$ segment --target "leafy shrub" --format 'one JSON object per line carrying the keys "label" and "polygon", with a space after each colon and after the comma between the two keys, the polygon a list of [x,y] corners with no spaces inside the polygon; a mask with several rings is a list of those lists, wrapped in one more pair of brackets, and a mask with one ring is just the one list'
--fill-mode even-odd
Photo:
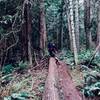
{"label": "leafy shrub", "polygon": [[73,55],[71,51],[67,51],[63,50],[61,54],[63,55],[59,56],[59,59],[62,60],[68,64],[73,64],[74,62],[74,60]]}
{"label": "leafy shrub", "polygon": [[92,71],[92,69],[89,73],[88,69],[84,74],[85,83],[85,87],[82,89],[83,94],[87,97],[89,97],[100,96],[100,77],[99,72],[98,72],[95,70]]}
{"label": "leafy shrub", "polygon": [[98,54],[98,57],[97,55],[93,61],[94,63],[99,64],[100,64],[100,56]]}
{"label": "leafy shrub", "polygon": [[80,52],[78,56],[80,61],[85,61],[90,59],[91,58],[91,54],[92,50],[86,50],[88,51],[84,50]]}
{"label": "leafy shrub", "polygon": [[[12,64],[11,64],[4,66],[2,69],[2,73],[5,75],[12,73],[14,70],[15,69],[13,65],[12,67]],[[25,62],[21,61],[18,65],[18,69],[22,70],[26,69],[26,68],[28,64],[29,63]]]}
{"label": "leafy shrub", "polygon": [[[83,50],[78,53],[78,57],[80,62],[86,61],[90,61],[90,57],[91,58],[94,51],[95,50],[91,49],[89,50]],[[74,62],[74,56],[72,52],[70,51],[62,51],[62,54],[59,58],[62,60],[67,60],[67,62],[71,64],[72,63]],[[93,63],[98,64],[100,63],[100,56],[96,56],[93,61]]]}
{"label": "leafy shrub", "polygon": [[28,63],[26,62],[21,61],[18,65],[19,65],[19,69],[21,70],[26,69],[26,68],[28,65]]}
{"label": "leafy shrub", "polygon": [[12,73],[12,72],[14,69],[14,67],[10,64],[5,66],[2,68],[2,73],[4,74],[8,74]]}
{"label": "leafy shrub", "polygon": [[84,87],[84,89],[82,91],[85,96],[88,97],[100,96],[100,82],[96,82],[96,83],[89,86]]}

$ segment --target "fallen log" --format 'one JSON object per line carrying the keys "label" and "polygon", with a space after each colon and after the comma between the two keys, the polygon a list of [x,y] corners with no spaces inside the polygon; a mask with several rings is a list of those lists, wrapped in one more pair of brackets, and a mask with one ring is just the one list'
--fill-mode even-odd
{"label": "fallen log", "polygon": [[56,86],[57,82],[56,84],[56,78],[55,80],[56,73],[55,73],[57,68],[55,67],[57,67],[55,62],[54,58],[50,58],[49,65],[49,70],[47,79],[45,85],[45,89],[42,100],[59,100],[59,99]]}
{"label": "fallen log", "polygon": [[58,64],[57,66],[56,61],[54,58],[50,58],[49,65],[49,71],[47,79],[45,85],[45,91],[44,91],[42,100],[83,100],[83,99],[76,88],[75,87],[73,82],[71,78],[71,76],[68,70],[67,71],[67,66],[62,62],[61,61],[59,66]]}
{"label": "fallen log", "polygon": [[59,80],[59,84],[63,92],[64,98],[64,100],[83,100],[82,95],[80,95],[73,82],[69,71],[66,65],[67,64],[65,64],[61,62],[61,63],[58,69]]}

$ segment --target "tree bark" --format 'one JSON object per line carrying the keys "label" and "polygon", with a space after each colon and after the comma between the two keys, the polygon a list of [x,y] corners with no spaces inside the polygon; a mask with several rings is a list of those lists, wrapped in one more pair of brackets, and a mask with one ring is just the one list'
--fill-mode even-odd
{"label": "tree bark", "polygon": [[60,29],[59,40],[60,44],[59,42],[59,48],[62,49],[63,49],[63,10],[64,0],[61,1],[60,14]]}
{"label": "tree bark", "polygon": [[71,78],[71,76],[69,72],[68,66],[66,66],[66,64],[60,61],[59,62],[60,65],[57,65],[55,60],[54,58],[50,58],[49,63],[49,71],[46,81],[45,85],[45,89],[44,91],[42,100],[83,100],[83,99],[80,95],[77,89],[76,89],[74,84]]}
{"label": "tree bark", "polygon": [[[93,19],[94,21],[95,15],[94,11],[95,9],[95,0],[90,0],[90,22],[91,26],[93,26],[92,23]],[[90,48],[94,48],[95,46],[92,40],[92,28],[94,27],[91,27],[90,30],[89,40]]]}
{"label": "tree bark", "polygon": [[31,67],[33,63],[32,62],[32,52],[31,47],[32,49],[31,44],[31,38],[32,28],[31,24],[32,26],[32,20],[31,11],[31,7],[32,5],[28,3],[27,12],[28,24],[28,28],[27,26],[28,30],[28,54],[29,64]]}
{"label": "tree bark", "polygon": [[90,35],[90,0],[84,0],[84,21],[85,27],[86,41],[86,49],[89,49],[90,47],[89,39]]}
{"label": "tree bark", "polygon": [[30,36],[31,38],[32,26],[31,25],[32,21],[30,7],[31,9],[31,4],[29,0],[25,0],[23,6],[23,19],[22,32],[22,47],[23,51],[22,49],[23,55],[22,57],[24,58],[21,58],[25,60],[23,61],[29,61],[30,65],[32,65],[32,57],[31,44],[31,40]]}
{"label": "tree bark", "polygon": [[28,39],[27,26],[27,7],[26,0],[25,0],[23,4],[23,10],[22,15],[23,19],[22,28],[21,40],[22,48],[22,52],[21,50],[22,54],[22,60],[27,61],[28,61]]}
{"label": "tree bark", "polygon": [[75,3],[75,28],[76,40],[77,51],[79,52],[79,47],[80,49],[79,42],[79,0],[76,0]]}
{"label": "tree bark", "polygon": [[46,34],[46,28],[45,15],[45,9],[44,0],[40,0],[40,47],[43,51],[44,52],[46,48],[47,37]]}
{"label": "tree bark", "polygon": [[73,42],[72,37],[71,26],[71,22],[69,12],[70,14],[69,9],[68,0],[63,1],[65,2],[66,8],[67,21],[68,22],[67,26],[68,24],[68,32],[69,38],[70,44],[69,42],[70,46],[70,50],[73,51],[73,44],[72,40]]}
{"label": "tree bark", "polygon": [[75,33],[74,23],[73,10],[73,5],[72,0],[69,1],[70,9],[70,13],[71,25],[71,30],[73,43],[73,49],[75,62],[76,66],[78,63],[78,57],[76,44]]}
{"label": "tree bark", "polygon": [[57,27],[56,32],[56,40],[57,42],[56,41],[57,47],[58,50],[59,46],[59,29]]}
{"label": "tree bark", "polygon": [[[100,0],[99,0],[98,11],[98,21],[97,34],[97,45],[99,45],[100,43]],[[100,46],[99,49],[98,53],[100,56]]]}
{"label": "tree bark", "polygon": [[68,13],[68,27],[69,33],[70,45],[70,49],[73,53],[73,42],[71,29],[71,24],[70,15]]}

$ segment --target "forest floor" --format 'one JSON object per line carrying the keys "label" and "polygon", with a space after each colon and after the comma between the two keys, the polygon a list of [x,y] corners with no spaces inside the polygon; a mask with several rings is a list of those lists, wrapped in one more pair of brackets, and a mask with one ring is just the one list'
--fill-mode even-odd
{"label": "forest floor", "polygon": [[[39,64],[36,67],[35,65],[33,70],[33,67],[29,67],[22,72],[24,73],[20,73],[16,71],[15,71],[12,73],[1,77],[0,80],[1,81],[0,84],[0,100],[14,100],[10,98],[18,98],[18,100],[41,100],[44,92],[45,90],[45,84],[48,74],[48,70],[49,62],[48,64],[49,59],[43,60],[45,59],[41,60]],[[84,74],[80,69],[80,67],[79,67],[69,70],[69,72],[72,78],[73,82],[77,89],[78,90],[80,91],[84,86]],[[86,100],[100,100],[100,98],[96,98],[92,99],[90,98]],[[69,66],[68,66],[69,68],[71,67]],[[67,67],[66,69],[68,69]]]}
{"label": "forest floor", "polygon": [[17,98],[19,100],[41,100],[44,89],[45,82],[48,72],[48,59],[47,61],[48,57],[46,60],[44,59],[40,61],[41,62],[36,65],[32,67],[28,67],[25,69],[21,71],[17,70],[16,69],[13,73],[6,75],[0,77],[1,84],[0,85],[0,100],[14,100],[11,98]]}
{"label": "forest floor", "polygon": [[14,74],[16,73],[12,74],[11,78],[12,77],[13,79],[9,82],[10,83],[6,85],[6,83],[0,90],[0,100],[3,100],[4,97],[10,96],[14,93],[18,93],[15,95],[18,95],[18,99],[20,94],[24,95],[23,94],[27,95],[27,99],[25,100],[29,99],[27,100],[41,100],[42,95],[43,91],[46,78],[48,72],[47,69],[43,69],[41,70],[34,70],[32,75],[28,72],[23,73],[25,74]]}
{"label": "forest floor", "polygon": [[[48,68],[46,65],[43,69],[43,66],[42,68],[38,68],[38,67],[35,69],[29,68],[24,70],[23,73],[19,73],[16,71],[15,71],[11,74],[6,75],[1,78],[2,79],[1,83],[0,92],[0,100],[3,100],[4,97],[8,99],[6,100],[10,100],[9,98],[12,96],[14,99],[14,96],[18,98],[20,98],[22,94],[22,97],[26,96],[27,99],[24,100],[41,100],[42,98],[42,97],[44,90],[45,82],[47,78],[48,74]],[[72,73],[73,79],[77,81],[77,77],[78,79],[77,75],[75,78],[75,74],[76,75],[74,71],[69,71]],[[76,82],[75,83],[77,86]],[[72,83],[67,83],[70,84]],[[51,74],[50,76],[52,76]],[[10,79],[7,79],[8,78]]]}

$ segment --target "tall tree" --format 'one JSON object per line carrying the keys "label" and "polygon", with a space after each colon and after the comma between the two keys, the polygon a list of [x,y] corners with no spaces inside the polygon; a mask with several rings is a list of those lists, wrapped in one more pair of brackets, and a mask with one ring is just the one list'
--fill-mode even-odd
{"label": "tall tree", "polygon": [[73,49],[75,61],[76,66],[78,63],[78,57],[76,44],[75,33],[74,23],[74,19],[73,15],[74,17],[73,10],[73,1],[71,0],[69,0],[70,11],[70,15],[71,25],[71,31],[73,44]]}
{"label": "tall tree", "polygon": [[73,51],[73,44],[72,39],[71,26],[70,14],[68,13],[70,13],[69,10],[69,4],[68,0],[64,0],[66,8],[66,11],[67,21],[68,33],[67,33],[69,36],[69,38],[70,50]]}
{"label": "tall tree", "polygon": [[44,51],[46,48],[47,36],[46,32],[46,28],[45,15],[45,9],[44,0],[40,0],[40,48]]}
{"label": "tall tree", "polygon": [[[98,21],[97,34],[97,45],[99,45],[100,43],[100,0],[98,2]],[[100,53],[100,46],[99,48],[99,55]]]}
{"label": "tall tree", "polygon": [[75,30],[76,42],[77,50],[79,53],[79,46],[80,48],[79,43],[79,34],[80,36],[79,31],[79,0],[75,0]]}
{"label": "tall tree", "polygon": [[30,66],[32,66],[32,52],[31,48],[32,48],[31,44],[31,40],[32,26],[32,15],[31,14],[32,2],[29,2],[28,0],[27,4],[28,8],[27,6],[27,20],[28,24],[27,22],[28,26],[27,28],[29,29],[27,29],[28,35],[28,57]]}
{"label": "tall tree", "polygon": [[23,6],[23,18],[22,31],[22,46],[23,52],[22,50],[23,54],[23,59],[29,61],[30,63],[31,66],[32,64],[32,57],[31,44],[31,38],[32,26],[31,25],[32,21],[31,14],[31,9],[30,11],[31,7],[31,3],[30,0],[25,0]]}
{"label": "tall tree", "polygon": [[91,34],[90,33],[90,0],[84,0],[84,23],[85,27],[86,41],[86,49],[89,49],[90,47],[90,43],[89,38]]}
{"label": "tall tree", "polygon": [[59,18],[60,22],[60,28],[59,41],[60,42],[59,45],[60,49],[64,48],[63,47],[63,18],[64,10],[63,12],[64,8],[63,10],[64,4],[64,0],[61,0],[60,13],[60,20]]}
{"label": "tall tree", "polygon": [[91,28],[90,29],[89,40],[90,48],[96,47],[95,46],[92,40],[92,35],[93,31],[92,33],[93,27],[93,23],[95,16],[94,9],[95,11],[95,0],[90,0],[90,24]]}

